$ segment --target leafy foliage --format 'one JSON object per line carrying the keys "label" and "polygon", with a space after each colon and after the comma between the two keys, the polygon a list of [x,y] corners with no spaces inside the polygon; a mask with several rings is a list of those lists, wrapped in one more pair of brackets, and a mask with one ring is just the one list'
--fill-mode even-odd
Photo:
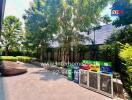
{"label": "leafy foliage", "polygon": [[127,61],[132,60],[132,46],[131,46],[128,44],[127,44],[122,48],[124,49],[121,49],[119,56],[120,56],[122,60]]}
{"label": "leafy foliage", "polygon": [[26,63],[31,61],[33,58],[32,57],[24,56],[15,56],[17,57],[11,56],[0,56],[0,61],[17,61],[26,62]]}
{"label": "leafy foliage", "polygon": [[[24,43],[25,45],[26,46],[32,50],[35,48],[35,49],[40,48],[41,48],[41,54],[40,52],[41,56],[40,58],[42,61],[43,57],[43,54],[44,50],[48,47],[51,42],[53,38],[53,34],[56,34],[56,32],[58,28],[58,21],[57,23],[58,18],[57,11],[58,13],[58,9],[60,6],[60,2],[62,1],[56,0],[34,0],[34,1],[31,6],[27,11],[26,9],[26,12],[24,16],[26,29],[26,42]],[[29,44],[32,44],[32,46],[27,45]]]}
{"label": "leafy foliage", "polygon": [[106,41],[106,43],[111,44],[111,43],[120,42],[124,44],[126,43],[130,43],[131,45],[132,41],[132,38],[131,40],[132,34],[132,26],[126,26],[128,27],[123,27],[120,29],[113,31],[113,32],[108,38]]}
{"label": "leafy foliage", "polygon": [[2,34],[3,40],[3,44],[5,47],[7,53],[8,51],[8,50],[13,48],[14,47],[20,46],[19,45],[22,38],[22,36],[21,23],[19,19],[14,16],[9,16],[5,18],[3,24],[3,30]]}
{"label": "leafy foliage", "polygon": [[[31,6],[30,9],[27,10],[25,16],[24,14],[26,29],[27,33],[27,37],[29,41],[30,42],[38,46],[40,44],[48,44],[52,37],[52,34],[56,32],[57,26],[56,19],[57,21],[57,16],[56,14],[57,10],[57,6],[59,6],[59,1],[57,0],[44,0],[46,1],[40,0],[34,0],[34,2]],[[32,41],[33,40],[35,41]]]}
{"label": "leafy foliage", "polygon": [[32,43],[35,47],[41,44],[41,52],[43,49],[43,47],[48,47],[50,43],[54,41],[58,41],[60,44],[64,52],[69,50],[72,46],[76,46],[82,41],[86,40],[86,39],[91,41],[91,39],[80,34],[78,33],[84,31],[86,32],[93,25],[99,24],[99,20],[97,19],[101,18],[100,13],[110,0],[65,0],[34,0],[34,1],[31,6],[27,11],[26,9],[26,14],[24,15],[26,30],[27,36],[26,34],[27,40],[26,44],[28,43]]}
{"label": "leafy foliage", "polygon": [[107,24],[108,24],[112,21],[110,17],[108,16],[110,15],[104,15],[102,18],[103,22]]}
{"label": "leafy foliage", "polygon": [[124,71],[123,69],[124,73],[125,71],[126,77],[123,78],[124,84],[128,90],[132,93],[132,46],[128,44],[125,44],[121,50],[120,51],[119,56],[122,60],[123,61],[124,61],[123,65],[124,69],[123,67]]}
{"label": "leafy foliage", "polygon": [[26,63],[31,62],[32,58],[33,57],[23,56],[18,56],[16,57],[18,61],[25,62]]}
{"label": "leafy foliage", "polygon": [[9,61],[17,61],[17,58],[12,56],[0,56],[0,61],[4,61],[2,60]]}
{"label": "leafy foliage", "polygon": [[103,45],[99,47],[100,52],[102,57],[104,57],[104,59],[108,59],[106,58],[111,57],[113,56],[114,57],[116,51],[115,50],[114,45]]}

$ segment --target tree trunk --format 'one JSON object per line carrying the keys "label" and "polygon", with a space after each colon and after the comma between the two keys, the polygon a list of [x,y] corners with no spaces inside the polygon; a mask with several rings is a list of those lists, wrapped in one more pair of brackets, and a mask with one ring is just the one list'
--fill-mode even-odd
{"label": "tree trunk", "polygon": [[96,47],[95,35],[95,29],[94,31],[94,42],[93,49],[94,47],[93,54],[93,59],[96,60],[96,49],[95,45]]}
{"label": "tree trunk", "polygon": [[43,59],[43,47],[41,45],[40,50],[40,60],[42,63]]}
{"label": "tree trunk", "polygon": [[9,52],[9,46],[6,46],[5,51],[5,55],[7,56]]}
{"label": "tree trunk", "polygon": [[62,62],[66,61],[65,60],[65,51],[63,47],[62,52]]}
{"label": "tree trunk", "polygon": [[75,54],[75,62],[79,61],[78,60],[77,48],[78,47],[74,47],[75,49],[74,48]]}
{"label": "tree trunk", "polygon": [[69,62],[69,49],[67,49],[69,48],[65,49],[65,62]]}
{"label": "tree trunk", "polygon": [[56,53],[55,57],[57,62],[58,62],[59,56],[59,49],[56,49],[55,53],[56,51]]}
{"label": "tree trunk", "polygon": [[61,48],[58,48],[56,52],[57,52],[56,58],[57,56],[57,61],[58,63],[61,59]]}

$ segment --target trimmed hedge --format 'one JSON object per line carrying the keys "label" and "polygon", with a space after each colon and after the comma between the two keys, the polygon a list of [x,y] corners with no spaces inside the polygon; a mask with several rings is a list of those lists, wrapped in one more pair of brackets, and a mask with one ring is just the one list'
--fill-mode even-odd
{"label": "trimmed hedge", "polygon": [[33,57],[23,56],[17,56],[17,60],[23,62],[31,62],[32,58]]}
{"label": "trimmed hedge", "polygon": [[2,60],[9,61],[17,61],[17,58],[12,56],[0,56],[0,61],[4,61]]}
{"label": "trimmed hedge", "polygon": [[15,56],[17,57],[11,56],[0,56],[0,61],[19,61],[28,63],[29,62],[33,59],[32,57],[24,56]]}

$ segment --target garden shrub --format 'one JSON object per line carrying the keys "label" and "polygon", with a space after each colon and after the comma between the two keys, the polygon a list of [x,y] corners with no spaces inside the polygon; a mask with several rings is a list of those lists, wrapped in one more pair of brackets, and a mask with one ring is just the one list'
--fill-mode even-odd
{"label": "garden shrub", "polygon": [[112,59],[115,55],[115,49],[113,45],[101,45],[99,48],[99,57],[100,59],[109,61],[112,60]]}
{"label": "garden shrub", "polygon": [[[119,56],[123,62],[122,64],[123,66],[122,70],[123,68],[123,76],[125,77],[122,78],[124,83],[124,85],[127,90],[130,90],[128,91],[132,93],[132,45],[127,44],[126,43],[120,51]],[[127,76],[124,76],[125,75]]]}
{"label": "garden shrub", "polygon": [[17,58],[12,56],[0,56],[0,61],[6,60],[7,61],[17,61]]}
{"label": "garden shrub", "polygon": [[112,65],[113,71],[118,72],[120,71],[120,65],[119,67],[120,63],[120,60],[118,56],[119,48],[119,44],[117,43],[111,43],[113,44],[100,45],[99,48],[98,52],[99,50],[98,56],[98,60],[100,60],[112,62]]}
{"label": "garden shrub", "polygon": [[32,59],[32,57],[24,56],[17,56],[17,60],[23,62],[27,62],[27,63],[31,61]]}
{"label": "garden shrub", "polygon": [[32,57],[24,56],[15,56],[17,57],[11,56],[0,56],[0,61],[19,61],[28,63],[29,62],[32,60]]}

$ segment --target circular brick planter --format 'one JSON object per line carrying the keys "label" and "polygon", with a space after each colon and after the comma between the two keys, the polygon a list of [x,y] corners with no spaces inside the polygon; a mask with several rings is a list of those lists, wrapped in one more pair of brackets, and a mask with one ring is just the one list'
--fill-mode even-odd
{"label": "circular brick planter", "polygon": [[2,76],[10,76],[19,75],[27,72],[27,69],[22,66],[21,65],[16,63],[17,62],[3,61],[0,65],[0,72]]}

